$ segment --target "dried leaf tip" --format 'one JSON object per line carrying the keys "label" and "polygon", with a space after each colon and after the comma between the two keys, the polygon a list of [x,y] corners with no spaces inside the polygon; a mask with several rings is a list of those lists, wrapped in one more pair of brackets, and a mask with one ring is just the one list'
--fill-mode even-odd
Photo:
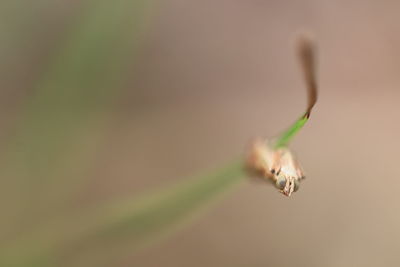
{"label": "dried leaf tip", "polygon": [[309,117],[312,109],[317,101],[318,96],[317,92],[316,71],[316,47],[313,36],[312,38],[310,33],[303,33],[299,34],[296,40],[296,49],[300,64],[303,74],[308,94],[308,102],[305,115],[307,117]]}

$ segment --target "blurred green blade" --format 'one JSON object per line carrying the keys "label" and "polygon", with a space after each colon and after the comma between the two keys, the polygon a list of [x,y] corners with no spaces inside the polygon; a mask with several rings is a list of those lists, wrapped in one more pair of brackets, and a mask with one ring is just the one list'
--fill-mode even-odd
{"label": "blurred green blade", "polygon": [[[43,75],[33,87],[32,95],[27,98],[16,127],[15,134],[9,142],[5,152],[1,170],[3,177],[8,177],[3,182],[2,203],[8,203],[6,207],[11,214],[6,218],[10,221],[13,216],[23,224],[23,218],[35,219],[59,208],[82,183],[82,178],[88,175],[97,148],[107,132],[107,126],[113,106],[131,72],[132,56],[139,42],[139,32],[142,27],[148,1],[140,0],[91,0],[81,2],[82,7],[79,15],[63,43]],[[16,207],[9,207],[10,203]]]}
{"label": "blurred green blade", "polygon": [[[142,198],[116,203],[79,217],[61,219],[57,224],[53,223],[50,228],[46,227],[32,236],[28,239],[22,239],[14,246],[12,250],[4,251],[0,259],[0,264],[19,264],[19,266],[31,266],[35,263],[39,266],[113,266],[111,262],[123,258],[156,241],[177,229],[194,216],[209,203],[246,177],[245,170],[242,161],[230,163],[224,168],[206,176],[186,181],[153,194],[147,195]],[[58,231],[67,226],[68,231]],[[47,238],[46,243],[42,240]]]}
{"label": "blurred green blade", "polygon": [[246,176],[242,161],[231,164],[222,169],[203,177],[197,179],[186,181],[173,187],[143,198],[133,202],[127,206],[119,205],[113,210],[103,219],[99,220],[101,223],[100,227],[89,230],[90,234],[79,239],[77,243],[72,243],[74,259],[87,264],[88,259],[93,260],[97,263],[106,261],[111,261],[136,252],[137,250],[161,239],[176,230],[195,215],[208,205],[206,205],[243,179]]}

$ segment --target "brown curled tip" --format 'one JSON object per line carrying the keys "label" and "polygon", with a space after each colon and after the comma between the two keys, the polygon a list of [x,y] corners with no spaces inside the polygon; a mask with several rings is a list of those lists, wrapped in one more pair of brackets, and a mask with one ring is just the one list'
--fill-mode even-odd
{"label": "brown curled tip", "polygon": [[303,73],[307,89],[308,95],[308,103],[305,116],[307,118],[309,118],[311,111],[315,104],[318,96],[317,93],[316,75],[315,71],[316,67],[315,64],[316,50],[314,42],[310,36],[305,34],[301,34],[297,40],[297,51],[299,59]]}

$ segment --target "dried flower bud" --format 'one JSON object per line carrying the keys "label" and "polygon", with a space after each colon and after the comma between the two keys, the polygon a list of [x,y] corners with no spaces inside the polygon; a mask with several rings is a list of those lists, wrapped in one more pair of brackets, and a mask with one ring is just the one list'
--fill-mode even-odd
{"label": "dried flower bud", "polygon": [[256,139],[251,147],[247,162],[248,168],[251,172],[264,179],[272,181],[278,190],[285,195],[289,196],[294,192],[298,190],[300,184],[300,180],[304,179],[303,171],[291,151],[287,148],[273,148],[269,142],[261,139]]}

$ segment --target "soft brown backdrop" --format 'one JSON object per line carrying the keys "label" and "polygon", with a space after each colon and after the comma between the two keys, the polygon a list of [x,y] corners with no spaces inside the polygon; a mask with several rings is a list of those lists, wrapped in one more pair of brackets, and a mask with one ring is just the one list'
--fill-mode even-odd
{"label": "soft brown backdrop", "polygon": [[[289,125],[304,109],[306,100],[304,86],[293,49],[293,42],[296,32],[306,29],[313,32],[318,41],[320,98],[309,123],[295,139],[292,146],[302,162],[308,177],[293,198],[285,198],[272,187],[258,183],[245,183],[193,224],[169,239],[121,262],[121,266],[157,267],[210,266],[399,266],[400,216],[398,211],[400,178],[398,151],[400,147],[399,133],[400,66],[399,1],[263,1],[259,0],[237,1],[170,0],[156,2],[147,26],[131,82],[114,112],[114,120],[93,171],[94,175],[78,202],[94,203],[114,197],[133,195],[174,182],[215,167],[243,153],[246,145],[252,137],[260,135],[273,136]],[[44,19],[40,23],[49,26],[46,31],[38,26],[34,46],[20,47],[19,61],[2,72],[9,74],[2,91],[3,114],[1,118],[5,128],[9,126],[19,102],[30,92],[24,89],[24,81],[28,80],[58,40],[57,30],[62,29],[76,11],[76,1],[56,1],[65,4],[42,9]]]}
{"label": "soft brown backdrop", "polygon": [[398,192],[400,172],[398,168],[400,79],[398,74],[400,61],[399,3],[395,1],[166,1],[161,6],[156,21],[148,37],[141,65],[140,93],[132,92],[133,97],[146,103],[139,109],[137,105],[129,107],[135,115],[131,138],[132,169],[144,174],[136,181],[125,181],[137,190],[146,186],[175,180],[241,153],[250,137],[261,134],[274,135],[297,117],[305,106],[304,87],[292,47],[295,33],[305,28],[313,31],[318,41],[320,98],[309,123],[294,141],[293,146],[301,160],[308,175],[299,192],[289,199],[285,198],[270,187],[249,183],[242,187],[191,227],[155,248],[150,249],[134,260],[137,266],[397,266],[400,262],[398,255],[400,239],[398,204],[400,200]]}

